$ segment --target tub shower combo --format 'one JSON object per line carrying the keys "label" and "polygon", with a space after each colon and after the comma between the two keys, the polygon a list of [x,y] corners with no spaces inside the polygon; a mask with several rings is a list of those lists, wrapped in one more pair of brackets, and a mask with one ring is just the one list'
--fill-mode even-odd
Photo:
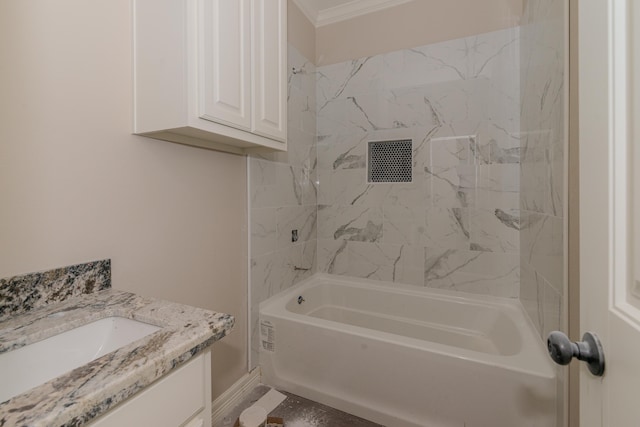
{"label": "tub shower combo", "polygon": [[250,160],[252,366],[260,366],[266,383],[392,427],[476,427],[495,426],[550,427],[562,420],[561,382],[541,340],[550,330],[560,329],[563,312],[563,140],[564,70],[556,59],[563,57],[563,48],[553,49],[563,34],[559,0],[530,0],[519,27],[318,67],[290,46],[289,68],[303,71],[289,75],[289,154],[253,156]]}

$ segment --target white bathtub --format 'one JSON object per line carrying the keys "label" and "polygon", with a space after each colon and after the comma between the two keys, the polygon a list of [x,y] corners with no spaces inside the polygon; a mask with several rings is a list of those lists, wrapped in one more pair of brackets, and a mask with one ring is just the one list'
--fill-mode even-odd
{"label": "white bathtub", "polygon": [[493,427],[555,427],[555,370],[548,358],[542,343],[525,317],[522,307],[515,301],[426,289],[383,284],[373,281],[325,275],[316,275],[296,286],[260,304],[260,362],[265,383],[320,402],[390,427],[418,426]]}

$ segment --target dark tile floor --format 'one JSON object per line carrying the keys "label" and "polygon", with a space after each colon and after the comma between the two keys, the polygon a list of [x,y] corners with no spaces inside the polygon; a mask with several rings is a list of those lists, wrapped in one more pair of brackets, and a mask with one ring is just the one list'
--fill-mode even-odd
{"label": "dark tile floor", "polygon": [[[346,413],[319,403],[282,391],[280,391],[288,397],[268,415],[283,418],[285,422],[285,427],[385,427],[380,425]],[[267,386],[259,385],[227,416],[224,419],[220,427],[232,427],[235,421],[243,410],[250,406],[271,389]]]}

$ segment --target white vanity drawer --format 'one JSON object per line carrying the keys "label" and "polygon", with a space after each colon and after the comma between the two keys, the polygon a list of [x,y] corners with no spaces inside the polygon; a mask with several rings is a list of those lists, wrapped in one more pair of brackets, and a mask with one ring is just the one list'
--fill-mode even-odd
{"label": "white vanity drawer", "polygon": [[[210,350],[207,350],[168,375],[162,378],[95,421],[90,426],[96,427],[146,426],[163,427],[177,427],[182,425],[196,414],[203,413],[186,424],[190,426],[195,421],[195,426],[210,427],[210,403],[211,398],[210,383]],[[208,411],[209,417],[205,417]],[[202,420],[201,424],[196,420]]]}

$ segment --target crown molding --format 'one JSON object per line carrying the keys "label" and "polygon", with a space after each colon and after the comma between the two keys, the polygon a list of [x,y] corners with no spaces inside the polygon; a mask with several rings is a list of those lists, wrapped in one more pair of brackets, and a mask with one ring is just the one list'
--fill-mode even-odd
{"label": "crown molding", "polygon": [[293,0],[293,2],[307,18],[311,23],[312,25],[317,26],[316,24],[318,12],[314,8],[310,6],[309,0]]}
{"label": "crown molding", "polygon": [[316,28],[330,24],[354,18],[359,16],[397,6],[413,0],[352,0],[336,6],[319,10],[315,9],[312,4],[312,0],[292,0]]}

